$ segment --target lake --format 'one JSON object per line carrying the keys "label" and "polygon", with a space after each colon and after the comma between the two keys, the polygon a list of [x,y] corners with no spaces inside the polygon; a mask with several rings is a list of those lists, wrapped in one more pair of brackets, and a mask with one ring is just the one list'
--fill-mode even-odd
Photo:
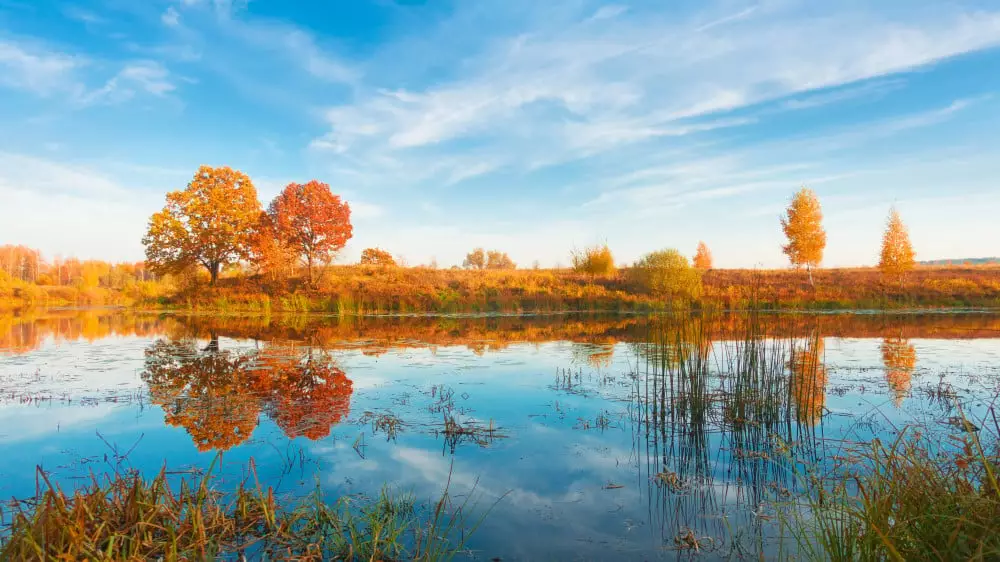
{"label": "lake", "polygon": [[987,413],[1000,387],[1000,316],[983,313],[669,316],[547,315],[543,316],[225,317],[124,312],[116,310],[40,310],[0,318],[0,497],[25,499],[36,493],[36,466],[66,489],[86,482],[90,475],[129,468],[153,476],[163,468],[180,476],[206,470],[222,451],[217,472],[220,487],[235,486],[253,465],[262,482],[291,497],[320,486],[331,499],[346,494],[376,494],[386,483],[428,502],[438,498],[450,477],[450,492],[460,498],[470,493],[477,513],[489,513],[468,544],[471,560],[652,560],[698,555],[709,560],[756,550],[773,553],[793,548],[777,527],[778,512],[795,500],[805,469],[833,470],[856,461],[851,452],[877,438],[892,441],[909,424],[940,437],[945,448],[960,413],[979,426],[996,423]]}

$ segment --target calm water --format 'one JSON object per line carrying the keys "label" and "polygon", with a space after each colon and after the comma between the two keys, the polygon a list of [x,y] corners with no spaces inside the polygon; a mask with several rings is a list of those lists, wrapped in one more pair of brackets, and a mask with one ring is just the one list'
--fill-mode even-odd
{"label": "calm water", "polygon": [[[795,495],[797,467],[850,461],[850,448],[913,423],[946,437],[958,403],[980,425],[1000,385],[1000,317],[982,314],[781,316],[769,319],[765,358],[781,369],[781,380],[741,381],[727,375],[745,346],[746,318],[718,317],[670,340],[671,349],[693,345],[704,369],[699,377],[685,377],[677,363],[648,345],[659,322],[640,317],[539,316],[531,317],[322,319],[297,317],[232,319],[63,310],[0,318],[0,497],[31,497],[37,465],[69,488],[91,475],[129,466],[151,475],[163,468],[179,472],[203,469],[223,450],[220,486],[236,485],[253,457],[261,480],[292,496],[320,484],[328,495],[375,492],[386,482],[428,500],[438,497],[451,471],[452,493],[474,492],[482,509],[503,496],[470,544],[476,559],[533,560],[675,559],[692,553],[677,549],[675,538],[690,531],[700,539],[707,559],[732,552],[734,542],[778,549],[773,507]],[[394,432],[378,422],[398,421]],[[465,430],[446,432],[452,421]]]}

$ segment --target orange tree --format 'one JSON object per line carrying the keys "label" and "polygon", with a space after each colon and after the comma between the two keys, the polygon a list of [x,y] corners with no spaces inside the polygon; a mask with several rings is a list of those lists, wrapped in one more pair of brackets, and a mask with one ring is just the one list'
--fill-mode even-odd
{"label": "orange tree", "polygon": [[397,265],[390,252],[377,248],[368,248],[362,251],[360,262],[361,265],[366,265],[382,267],[389,267]]}
{"label": "orange tree", "polygon": [[900,283],[907,272],[913,269],[915,261],[915,255],[910,241],[908,231],[894,207],[890,212],[883,238],[879,264],[879,268],[885,277],[898,279]]}
{"label": "orange tree", "polygon": [[213,168],[202,165],[186,189],[167,193],[165,207],[150,218],[147,233],[143,239],[147,263],[153,272],[159,274],[180,272],[192,266],[201,265],[208,269],[213,286],[223,266],[248,257],[253,233],[261,210],[256,191],[249,177],[241,172],[227,167]]}
{"label": "orange tree", "polygon": [[826,233],[822,225],[823,216],[818,198],[812,190],[804,187],[794,195],[790,205],[786,211],[786,216],[781,218],[781,225],[789,243],[783,247],[783,251],[788,257],[792,265],[796,267],[805,267],[809,273],[810,284],[813,284],[812,273],[812,268],[818,267],[821,262],[826,243]]}
{"label": "orange tree", "polygon": [[700,241],[697,247],[696,253],[693,260],[693,264],[696,269],[705,271],[712,269],[713,263],[712,255],[706,244],[702,241]]}
{"label": "orange tree", "polygon": [[487,262],[486,253],[483,248],[475,248],[472,252],[468,253],[463,262],[463,267],[467,269],[477,269],[481,270],[486,268]]}
{"label": "orange tree", "polygon": [[305,262],[310,285],[314,283],[313,267],[318,263],[325,265],[329,264],[337,252],[344,247],[353,234],[349,205],[331,192],[329,185],[314,180],[304,184],[289,183],[271,203],[268,210],[277,235],[284,245]]}

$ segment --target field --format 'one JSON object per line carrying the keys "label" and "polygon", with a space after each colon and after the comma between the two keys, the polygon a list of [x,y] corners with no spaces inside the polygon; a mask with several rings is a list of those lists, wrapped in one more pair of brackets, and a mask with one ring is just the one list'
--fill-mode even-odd
{"label": "field", "polygon": [[956,308],[991,308],[1000,306],[1000,266],[925,266],[916,268],[900,282],[885,280],[875,268],[827,269],[813,271],[813,286],[804,271],[721,269],[703,273],[701,295],[692,302],[677,303],[634,286],[623,269],[610,276],[592,276],[567,270],[512,270],[490,271],[394,267],[330,266],[313,289],[296,278],[275,283],[250,275],[224,275],[215,288],[193,279],[171,279],[133,284],[121,288],[99,287],[84,289],[67,286],[46,286],[24,283],[0,283],[0,306],[11,308],[34,306],[101,305],[135,306],[148,309],[183,309],[240,312],[286,311],[346,314],[435,312],[452,313],[578,311],[652,311],[678,306],[732,310],[746,308],[753,298],[768,308],[825,310],[844,309]]}

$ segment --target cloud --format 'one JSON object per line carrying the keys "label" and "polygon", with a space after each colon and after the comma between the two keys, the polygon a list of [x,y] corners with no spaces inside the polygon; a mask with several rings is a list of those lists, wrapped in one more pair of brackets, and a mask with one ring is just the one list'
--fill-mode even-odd
{"label": "cloud", "polygon": [[86,65],[87,59],[49,51],[39,47],[30,47],[9,42],[0,41],[0,79],[1,85],[29,91],[41,96],[49,96],[57,92],[78,89],[74,82],[74,71]]}
{"label": "cloud", "polygon": [[628,11],[628,6],[618,5],[607,5],[600,8],[590,17],[588,21],[596,21],[614,18]]}
{"label": "cloud", "polygon": [[99,64],[85,57],[50,51],[42,47],[0,41],[0,85],[23,90],[44,98],[61,97],[78,107],[104,103],[116,103],[132,99],[138,92],[162,97],[176,89],[166,68],[158,61],[144,60],[125,63],[118,72],[101,86],[93,89],[89,88],[82,75],[85,68],[92,74],[109,63]]}
{"label": "cloud", "polygon": [[359,219],[370,219],[382,217],[385,213],[384,208],[378,205],[357,200],[349,201],[352,217]]}
{"label": "cloud", "polygon": [[126,187],[115,178],[90,167],[62,161],[0,151],[0,200],[4,200],[5,220],[0,221],[0,239],[13,240],[41,249],[49,256],[56,254],[117,260],[133,260],[142,255],[140,240],[147,218],[162,202],[165,186],[149,189],[134,185]]}
{"label": "cloud", "polygon": [[[633,11],[607,5],[592,13],[533,12],[507,33],[475,39],[454,36],[457,25],[445,21],[426,41],[437,45],[465,41],[471,46],[431,63],[405,51],[421,52],[410,43],[388,48],[371,60],[352,100],[329,108],[324,115],[330,130],[310,143],[313,148],[325,150],[332,163],[350,162],[372,170],[388,160],[406,168],[434,167],[436,158],[454,160],[488,152],[498,163],[482,174],[514,169],[529,170],[670,139],[704,137],[753,123],[757,117],[723,115],[767,102],[824,90],[833,91],[789,99],[776,110],[794,110],[880,95],[899,85],[892,80],[841,90],[837,88],[921,68],[961,54],[1000,45],[1000,12],[967,13],[958,7],[936,6],[894,14],[892,19],[864,6],[807,8],[799,2],[779,2],[722,10],[731,3],[710,5],[693,14]],[[456,14],[453,19],[472,29],[486,29],[486,22],[501,19],[501,14],[480,8]],[[404,89],[394,74],[418,75],[433,72],[445,64],[457,70],[431,80],[409,80]],[[443,181],[458,184],[464,177],[460,168],[445,174]],[[409,65],[403,70],[388,60],[400,57]]]}
{"label": "cloud", "polygon": [[163,24],[169,27],[174,27],[180,24],[180,15],[176,8],[172,6],[168,6],[161,16],[161,20]]}
{"label": "cloud", "polygon": [[104,86],[88,93],[80,98],[79,102],[84,105],[104,103],[118,103],[132,99],[138,93],[147,93],[155,96],[162,97],[175,90],[176,86],[171,82],[168,70],[161,64],[155,61],[137,61],[126,65],[117,75],[108,80]]}

